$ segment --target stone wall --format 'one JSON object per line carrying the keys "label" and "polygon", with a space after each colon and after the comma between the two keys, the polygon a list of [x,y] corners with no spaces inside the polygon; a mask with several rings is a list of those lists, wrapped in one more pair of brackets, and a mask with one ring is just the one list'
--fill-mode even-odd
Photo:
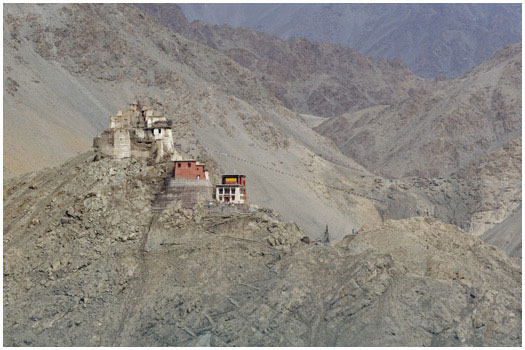
{"label": "stone wall", "polygon": [[136,138],[131,138],[131,157],[138,158],[150,158],[152,153],[152,149],[154,145],[151,141],[147,141]]}
{"label": "stone wall", "polygon": [[117,158],[129,158],[131,155],[131,142],[130,138],[129,131],[125,129],[116,129],[114,132],[114,146],[113,155]]}
{"label": "stone wall", "polygon": [[210,215],[217,215],[217,216],[237,214],[244,214],[251,213],[256,211],[255,209],[251,210],[249,206],[245,204],[236,204],[236,205],[221,203],[214,202],[210,205],[207,205],[208,213]]}
{"label": "stone wall", "polygon": [[[141,129],[135,129],[130,136],[130,130],[122,129],[106,130],[101,135],[94,138],[93,143],[93,147],[101,152],[105,156],[120,158],[134,157],[135,158],[153,158],[157,163],[161,161],[166,157],[175,155],[180,158],[180,156],[173,147],[172,139],[165,138],[161,140],[150,140],[139,137]],[[136,134],[138,130],[139,135]]]}
{"label": "stone wall", "polygon": [[113,132],[108,131],[104,131],[101,135],[94,138],[93,142],[93,146],[94,148],[99,150],[104,156],[113,156],[113,152],[114,148],[113,143]]}
{"label": "stone wall", "polygon": [[179,178],[170,178],[166,180],[163,191],[156,196],[153,207],[157,210],[161,210],[180,202],[181,207],[187,209],[193,209],[199,204],[203,204],[212,201],[212,194],[213,188],[211,184],[208,180],[203,180]]}
{"label": "stone wall", "polygon": [[[173,134],[171,128],[172,123],[163,116],[157,116],[154,111],[145,106],[142,110],[138,110],[136,104],[132,104],[130,109],[124,111],[119,110],[116,116],[110,116],[110,122],[109,129],[104,131],[102,135],[95,138],[93,142],[93,146],[100,151],[102,155],[121,159],[132,157],[140,158],[144,157],[153,159],[157,163],[162,161],[167,157],[174,157],[176,158],[180,156],[175,150],[174,145]],[[146,118],[147,122],[148,127],[146,127]]]}

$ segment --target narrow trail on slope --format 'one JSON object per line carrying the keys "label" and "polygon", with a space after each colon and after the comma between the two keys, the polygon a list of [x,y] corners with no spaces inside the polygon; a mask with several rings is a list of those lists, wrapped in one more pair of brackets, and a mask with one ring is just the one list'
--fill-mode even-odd
{"label": "narrow trail on slope", "polygon": [[139,243],[138,260],[138,271],[130,287],[131,290],[126,299],[123,313],[112,346],[122,346],[121,340],[122,334],[124,331],[125,327],[129,320],[136,312],[136,308],[139,300],[142,299],[145,291],[144,287],[147,279],[146,256],[146,246],[150,232],[157,220],[159,215],[157,211],[154,211],[147,230],[143,234]]}
{"label": "narrow trail on slope", "polygon": [[347,194],[359,197],[364,198],[391,206],[400,207],[413,213],[418,214],[418,209],[395,201],[385,200],[369,195],[356,192],[354,189],[344,185],[349,188],[345,188],[331,185],[315,180],[298,175],[288,172],[279,170],[272,166],[268,166],[264,164],[249,160],[243,158],[210,148],[203,146],[204,149],[209,152],[213,152],[222,156],[234,159],[238,161],[243,162],[252,166],[256,166],[275,173],[304,181],[308,183],[323,186],[329,189],[343,192]]}

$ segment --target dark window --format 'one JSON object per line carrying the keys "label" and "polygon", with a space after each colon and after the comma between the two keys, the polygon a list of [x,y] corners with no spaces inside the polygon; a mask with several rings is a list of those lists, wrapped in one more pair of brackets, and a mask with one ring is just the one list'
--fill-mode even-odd
{"label": "dark window", "polygon": [[188,163],[188,167],[191,167],[191,163],[189,161]]}
{"label": "dark window", "polygon": [[181,163],[177,163],[177,165],[180,169],[181,166]]}

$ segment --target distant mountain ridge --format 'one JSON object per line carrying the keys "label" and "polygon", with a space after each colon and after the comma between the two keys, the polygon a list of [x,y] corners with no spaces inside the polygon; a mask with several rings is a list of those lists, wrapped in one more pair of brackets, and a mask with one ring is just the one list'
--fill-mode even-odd
{"label": "distant mountain ridge", "polygon": [[471,161],[487,152],[493,151],[521,135],[522,120],[521,109],[522,102],[521,87],[522,62],[521,57],[522,44],[515,44],[498,51],[493,57],[479,65],[460,78],[448,79],[430,84],[402,102],[386,106],[378,106],[355,112],[350,112],[338,118],[329,119],[315,128],[318,132],[333,139],[342,152],[361,163],[370,170],[388,177],[418,176],[427,177],[443,176],[456,171]]}
{"label": "distant mountain ridge", "polygon": [[373,57],[389,59],[399,58],[404,61],[413,72],[422,77],[444,76],[449,77],[459,76],[489,57],[506,45],[522,41],[521,30],[521,4],[516,4],[179,4],[184,13],[191,21],[200,20],[212,24],[227,24],[234,27],[241,26],[276,35],[282,38],[300,37],[323,42],[329,42],[348,46]]}
{"label": "distant mountain ridge", "polygon": [[383,59],[376,60],[368,57],[350,48],[328,43],[319,43],[301,38],[293,38],[286,40],[247,28],[233,28],[227,25],[216,26],[197,21],[190,23],[176,4],[135,4],[139,9],[159,19],[161,23],[191,40],[199,42],[223,53],[255,74],[266,88],[287,107],[300,113],[329,117],[338,116],[346,112],[380,104],[390,104],[407,98],[417,89],[425,84],[423,80],[412,73],[401,60],[388,61]]}

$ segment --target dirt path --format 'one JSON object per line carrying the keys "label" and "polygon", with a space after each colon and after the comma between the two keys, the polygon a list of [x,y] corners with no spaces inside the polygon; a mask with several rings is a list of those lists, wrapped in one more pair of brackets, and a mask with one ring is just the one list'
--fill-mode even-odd
{"label": "dirt path", "polygon": [[138,260],[139,258],[137,273],[131,283],[130,290],[126,298],[124,310],[122,314],[122,318],[119,322],[119,325],[112,346],[122,346],[123,343],[120,341],[126,325],[136,312],[136,308],[140,299],[141,300],[145,292],[145,285],[148,277],[147,274],[146,257],[147,253],[145,248],[147,243],[150,231],[158,219],[158,213],[154,212],[147,230],[143,233],[139,243]]}

